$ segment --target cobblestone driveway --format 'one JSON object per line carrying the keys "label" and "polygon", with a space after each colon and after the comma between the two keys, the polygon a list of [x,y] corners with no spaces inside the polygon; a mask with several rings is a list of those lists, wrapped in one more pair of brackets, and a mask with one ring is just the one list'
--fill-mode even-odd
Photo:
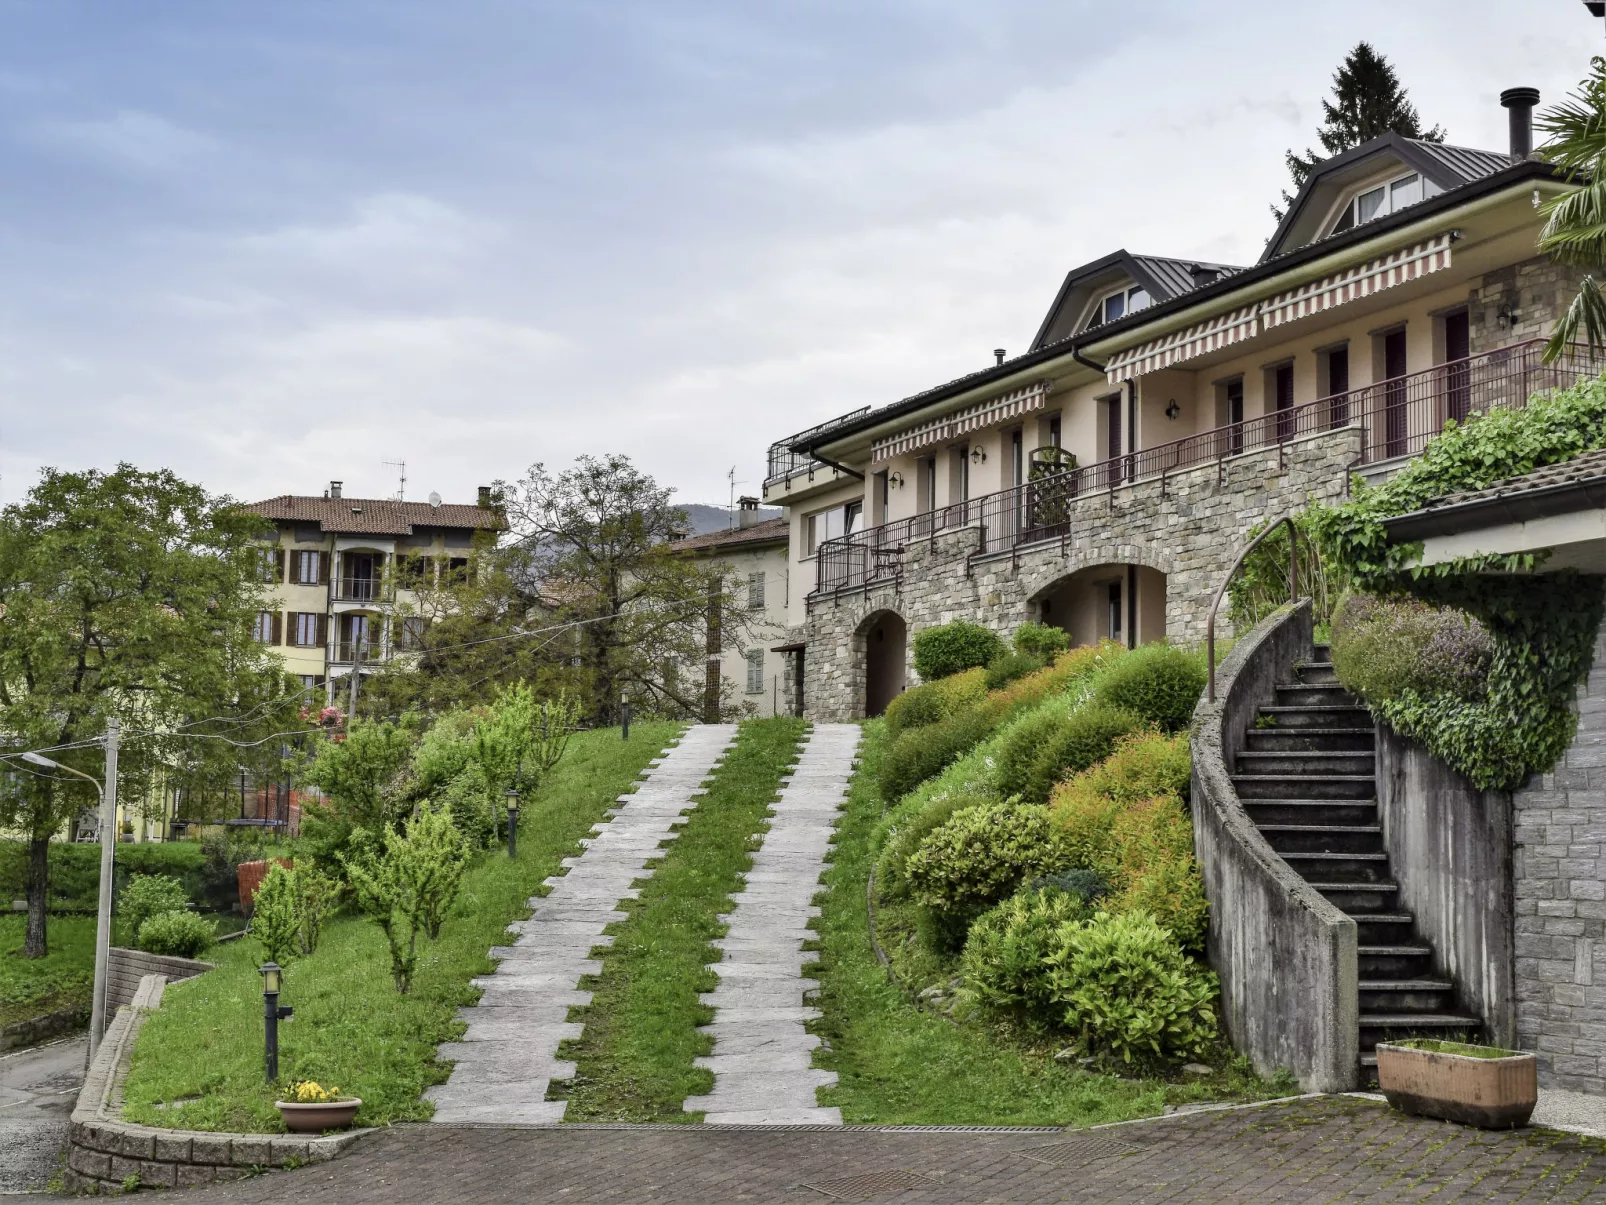
{"label": "cobblestone driveway", "polygon": [[461,1128],[446,1126],[407,1127],[375,1135],[335,1163],[186,1192],[187,1202],[451,1202],[682,1202],[711,1205],[729,1202],[821,1202],[851,1200],[988,1203],[1064,1201],[1109,1203],[1188,1202],[1606,1202],[1606,1143],[1542,1130],[1492,1134],[1401,1116],[1367,1099],[1329,1097],[1245,1110],[1208,1112],[1090,1132],[1030,1133],[645,1127]]}

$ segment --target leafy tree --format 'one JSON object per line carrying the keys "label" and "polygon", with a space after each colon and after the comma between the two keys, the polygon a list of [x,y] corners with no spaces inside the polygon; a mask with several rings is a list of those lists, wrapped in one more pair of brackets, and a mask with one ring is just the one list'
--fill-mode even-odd
{"label": "leafy tree", "polygon": [[[24,500],[0,510],[0,748],[53,750],[49,756],[99,778],[103,763],[96,743],[115,714],[126,730],[119,766],[120,799],[142,800],[159,774],[167,785],[200,789],[277,760],[279,748],[271,742],[246,752],[236,746],[287,725],[285,678],[276,656],[251,637],[262,591],[258,542],[263,520],[165,470],[146,472],[124,463],[111,472],[46,469]],[[96,806],[96,793],[87,784],[32,770],[13,760],[6,765],[19,772],[0,779],[0,826],[23,831],[30,845],[26,956],[46,955],[47,844],[78,811]]]}
{"label": "leafy tree", "polygon": [[1580,185],[1577,189],[1546,203],[1541,209],[1547,220],[1538,247],[1557,263],[1583,271],[1577,294],[1557,323],[1545,350],[1545,360],[1553,361],[1568,353],[1569,346],[1583,340],[1593,352],[1606,347],[1606,300],[1598,278],[1606,268],[1606,59],[1593,57],[1590,73],[1566,101],[1540,114],[1535,125],[1550,137],[1537,153],[1562,169],[1567,179]]}
{"label": "leafy tree", "polygon": [[1324,121],[1316,134],[1326,154],[1320,154],[1308,149],[1302,156],[1290,149],[1284,156],[1292,181],[1292,191],[1281,194],[1284,208],[1272,207],[1273,215],[1280,221],[1298,191],[1321,162],[1390,132],[1429,142],[1444,142],[1446,132],[1439,126],[1424,131],[1417,112],[1389,61],[1364,40],[1353,47],[1333,76],[1333,100],[1322,99]]}
{"label": "leafy tree", "polygon": [[414,745],[413,718],[402,721],[352,721],[343,739],[330,739],[319,745],[304,779],[321,790],[325,800],[303,805],[302,836],[318,862],[335,866],[357,827],[379,832],[411,807],[411,793],[407,773]]}

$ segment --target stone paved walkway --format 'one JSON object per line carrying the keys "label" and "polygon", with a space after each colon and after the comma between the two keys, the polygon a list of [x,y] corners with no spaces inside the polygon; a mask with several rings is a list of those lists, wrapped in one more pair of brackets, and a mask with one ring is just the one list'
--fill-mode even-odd
{"label": "stone paved walkway", "polygon": [[1330,1096],[1249,1109],[1186,1114],[1155,1121],[1082,1132],[951,1132],[769,1127],[408,1127],[378,1133],[333,1163],[184,1193],[184,1202],[389,1204],[396,1202],[538,1203],[801,1203],[861,1200],[929,1205],[1066,1201],[1102,1205],[1199,1202],[1263,1205],[1275,1203],[1494,1202],[1606,1202],[1606,1145],[1545,1130],[1489,1133],[1403,1116],[1374,1101]]}
{"label": "stone paved walkway", "polygon": [[815,724],[774,807],[770,825],[729,918],[727,936],[715,943],[725,956],[712,967],[721,979],[716,990],[700,997],[717,1011],[706,1031],[714,1037],[713,1055],[695,1060],[715,1073],[712,1093],[686,1098],[687,1112],[705,1111],[707,1123],[752,1124],[841,1123],[840,1110],[816,1106],[815,1089],[836,1083],[836,1073],[812,1068],[812,1054],[820,1038],[805,1031],[805,1022],[819,1014],[806,1003],[819,983],[802,977],[802,967],[816,956],[802,952],[802,943],[816,935],[806,926],[821,910],[812,905],[836,819],[847,790],[861,733],[857,724]]}
{"label": "stone paved walkway", "polygon": [[501,960],[494,974],[474,981],[485,991],[477,1006],[459,1011],[469,1027],[461,1040],[439,1047],[440,1058],[457,1061],[449,1081],[425,1093],[436,1105],[435,1122],[539,1123],[561,1120],[567,1102],[545,1100],[551,1080],[572,1078],[576,1065],[556,1057],[560,1042],[581,1036],[583,1025],[566,1021],[569,1008],[590,1003],[591,993],[577,989],[582,975],[601,973],[602,963],[589,957],[593,947],[611,945],[604,926],[627,918],[616,903],[638,896],[631,883],[648,875],[646,864],[674,834],[672,830],[735,737],[736,725],[696,725],[654,765],[634,794],[622,796],[580,857],[564,860],[569,873],[548,879],[552,893],[531,900],[532,918],[509,926],[518,936],[511,946],[493,948],[492,955]]}
{"label": "stone paved walkway", "polygon": [[71,1112],[83,1081],[87,1056],[87,1036],[82,1035],[0,1055],[0,1195],[40,1191],[60,1166]]}

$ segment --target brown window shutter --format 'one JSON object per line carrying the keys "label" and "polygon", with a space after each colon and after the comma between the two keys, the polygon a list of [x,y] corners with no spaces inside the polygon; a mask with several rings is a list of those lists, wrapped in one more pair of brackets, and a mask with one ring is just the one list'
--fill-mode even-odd
{"label": "brown window shutter", "polygon": [[275,550],[275,582],[286,582],[287,554],[282,547]]}
{"label": "brown window shutter", "polygon": [[317,640],[320,647],[327,647],[328,639],[328,614],[321,614],[318,616],[317,629]]}
{"label": "brown window shutter", "polygon": [[331,565],[331,553],[327,551],[319,552],[318,585],[329,585]]}
{"label": "brown window shutter", "polygon": [[277,645],[281,643],[282,631],[282,613],[274,610],[271,614],[270,643]]}

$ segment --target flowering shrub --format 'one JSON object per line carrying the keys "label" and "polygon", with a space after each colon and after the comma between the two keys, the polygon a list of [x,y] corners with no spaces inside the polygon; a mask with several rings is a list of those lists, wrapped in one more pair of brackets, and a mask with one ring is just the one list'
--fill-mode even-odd
{"label": "flowering shrub", "polygon": [[342,1095],[338,1086],[326,1088],[314,1081],[306,1080],[291,1082],[286,1091],[285,1100],[295,1103],[334,1103],[351,1098]]}
{"label": "flowering shrub", "polygon": [[1438,607],[1410,598],[1385,598],[1364,594],[1349,594],[1340,602],[1334,614],[1331,646],[1335,669],[1342,683],[1369,704],[1385,702],[1410,689],[1421,695],[1446,694],[1472,701],[1484,692],[1492,656],[1492,644],[1487,629],[1473,617],[1450,607]]}

